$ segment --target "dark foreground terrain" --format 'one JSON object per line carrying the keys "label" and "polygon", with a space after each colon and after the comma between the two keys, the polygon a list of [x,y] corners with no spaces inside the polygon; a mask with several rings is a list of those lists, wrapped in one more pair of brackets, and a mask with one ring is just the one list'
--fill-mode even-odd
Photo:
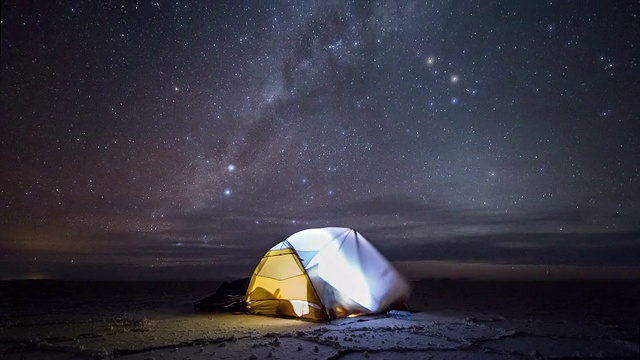
{"label": "dark foreground terrain", "polygon": [[284,359],[575,359],[639,359],[640,283],[631,281],[609,282],[504,282],[449,280],[424,280],[413,283],[412,307],[417,311],[410,320],[391,319],[381,315],[344,319],[328,324],[256,316],[193,312],[191,303],[215,292],[218,282],[69,282],[40,280],[0,282],[0,359],[7,359]]}

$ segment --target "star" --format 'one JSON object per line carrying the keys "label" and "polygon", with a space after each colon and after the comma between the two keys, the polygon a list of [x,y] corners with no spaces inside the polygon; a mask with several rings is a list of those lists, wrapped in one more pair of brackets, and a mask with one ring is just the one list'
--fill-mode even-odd
{"label": "star", "polygon": [[436,60],[435,59],[433,56],[430,56],[425,59],[425,64],[430,67],[434,65]]}

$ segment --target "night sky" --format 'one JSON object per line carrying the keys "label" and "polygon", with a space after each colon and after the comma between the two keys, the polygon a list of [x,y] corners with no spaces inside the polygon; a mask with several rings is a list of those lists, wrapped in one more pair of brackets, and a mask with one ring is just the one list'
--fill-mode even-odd
{"label": "night sky", "polygon": [[1,47],[0,146],[0,278],[121,279],[197,279],[248,276],[268,248],[295,232],[309,227],[340,226],[356,228],[392,261],[449,264],[453,277],[457,264],[505,264],[504,270],[521,266],[575,266],[597,271],[623,267],[640,268],[640,9],[638,1],[425,1],[353,2],[331,1],[253,2],[175,1],[7,1],[2,2]]}

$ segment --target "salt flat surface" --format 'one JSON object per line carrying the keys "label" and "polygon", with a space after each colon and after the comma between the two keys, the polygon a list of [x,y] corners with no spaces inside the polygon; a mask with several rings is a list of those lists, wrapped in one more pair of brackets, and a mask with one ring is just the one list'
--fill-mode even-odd
{"label": "salt flat surface", "polygon": [[259,316],[192,312],[192,302],[215,292],[217,283],[142,283],[33,281],[0,283],[0,358],[7,359],[380,359],[638,359],[638,343],[640,286],[635,282],[597,283],[584,282],[522,283],[430,280],[413,283],[412,307],[418,310],[409,321],[389,318],[380,315],[338,320],[328,324]]}

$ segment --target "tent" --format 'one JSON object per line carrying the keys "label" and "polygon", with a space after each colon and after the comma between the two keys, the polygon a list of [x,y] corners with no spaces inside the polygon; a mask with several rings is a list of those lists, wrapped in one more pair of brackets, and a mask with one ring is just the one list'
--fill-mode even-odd
{"label": "tent", "polygon": [[326,321],[337,318],[382,312],[393,307],[398,308],[406,308],[405,301],[409,298],[410,288],[408,283],[378,251],[358,232],[350,228],[329,227],[300,231],[274,246],[266,253],[257,266],[250,281],[246,297],[247,309],[252,313],[265,315],[294,317],[319,321]]}

